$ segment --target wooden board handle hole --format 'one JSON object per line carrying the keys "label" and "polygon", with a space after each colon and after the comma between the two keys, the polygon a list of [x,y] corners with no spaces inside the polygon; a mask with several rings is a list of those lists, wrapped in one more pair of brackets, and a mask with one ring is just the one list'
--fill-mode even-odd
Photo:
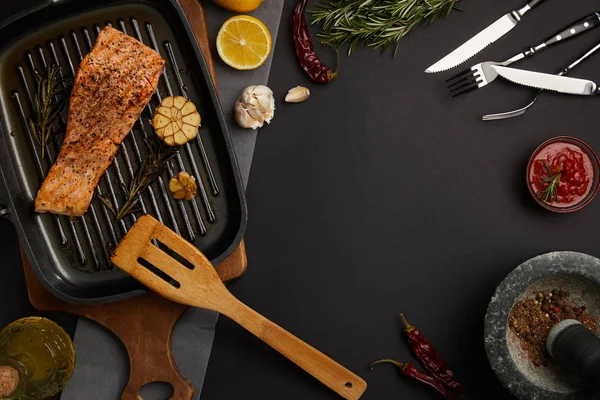
{"label": "wooden board handle hole", "polygon": [[146,384],[139,388],[138,395],[141,400],[161,400],[172,399],[175,393],[174,387],[171,383],[162,381],[152,382]]}

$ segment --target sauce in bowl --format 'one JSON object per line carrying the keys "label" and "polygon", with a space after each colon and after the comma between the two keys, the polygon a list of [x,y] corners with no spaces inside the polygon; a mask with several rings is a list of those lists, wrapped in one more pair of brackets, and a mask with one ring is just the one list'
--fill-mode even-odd
{"label": "sauce in bowl", "polygon": [[578,139],[569,137],[558,137],[549,140],[540,146],[536,151],[529,162],[528,179],[531,194],[537,199],[540,204],[549,209],[564,212],[580,209],[591,201],[598,190],[598,157],[591,147]]}
{"label": "sauce in bowl", "polygon": [[[568,207],[576,204],[584,199],[586,195],[590,192],[593,180],[593,167],[591,158],[582,148],[574,144],[557,142],[550,144],[541,150],[536,156],[532,167],[530,170],[530,183],[539,197],[546,190],[550,184],[547,180],[552,176],[559,174],[556,190],[556,196],[551,196],[551,201],[546,203],[556,207]],[[544,161],[550,170],[550,174],[544,165]]]}

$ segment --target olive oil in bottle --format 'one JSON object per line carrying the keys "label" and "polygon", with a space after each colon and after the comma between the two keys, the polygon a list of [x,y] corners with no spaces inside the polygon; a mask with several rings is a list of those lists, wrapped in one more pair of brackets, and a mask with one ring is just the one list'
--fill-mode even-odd
{"label": "olive oil in bottle", "polygon": [[0,332],[0,400],[38,400],[45,399],[59,392],[70,378],[74,368],[75,356],[71,339],[65,331],[55,323],[45,318],[31,317],[18,320],[10,324]]}

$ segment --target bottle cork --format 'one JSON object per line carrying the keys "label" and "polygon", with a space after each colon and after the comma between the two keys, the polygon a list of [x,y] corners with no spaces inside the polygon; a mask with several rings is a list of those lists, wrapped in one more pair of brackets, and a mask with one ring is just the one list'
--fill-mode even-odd
{"label": "bottle cork", "polygon": [[14,368],[10,366],[0,366],[0,398],[7,397],[14,393],[17,388],[19,384],[19,372]]}

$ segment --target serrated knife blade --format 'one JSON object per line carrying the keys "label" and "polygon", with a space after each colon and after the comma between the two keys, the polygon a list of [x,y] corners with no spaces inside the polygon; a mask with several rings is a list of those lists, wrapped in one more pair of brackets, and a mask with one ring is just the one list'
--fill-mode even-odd
{"label": "serrated knife blade", "polygon": [[425,70],[426,73],[435,73],[444,71],[452,68],[466,61],[494,42],[514,28],[519,22],[522,16],[538,5],[546,0],[531,0],[525,6],[518,10],[511,11],[493,23],[446,56]]}
{"label": "serrated knife blade", "polygon": [[502,77],[514,83],[535,88],[549,90],[567,94],[580,95],[596,95],[598,91],[597,84],[589,80],[574,78],[518,69],[499,66],[492,66],[498,73]]}

